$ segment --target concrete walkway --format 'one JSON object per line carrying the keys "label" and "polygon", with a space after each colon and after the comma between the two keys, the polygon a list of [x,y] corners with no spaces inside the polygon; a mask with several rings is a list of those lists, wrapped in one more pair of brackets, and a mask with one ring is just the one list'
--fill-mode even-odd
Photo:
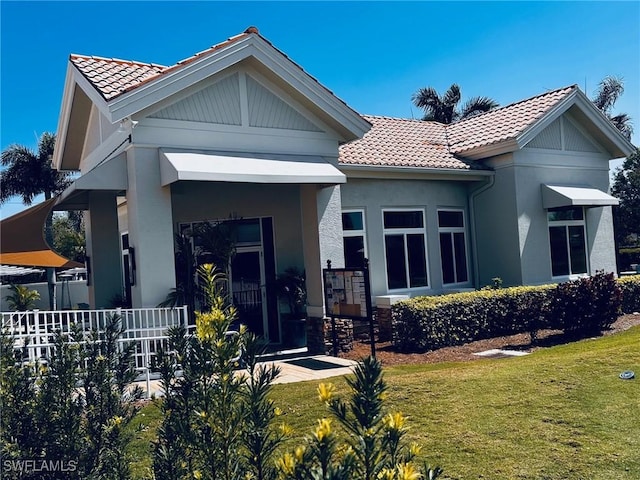
{"label": "concrete walkway", "polygon": [[[298,382],[319,380],[332,377],[347,375],[353,372],[353,369],[357,362],[346,359],[324,355],[318,355],[308,356],[306,354],[299,356],[287,356],[283,358],[274,357],[272,360],[268,357],[261,363],[276,365],[281,369],[281,373],[273,384],[282,384]],[[142,388],[145,393],[145,398],[158,397],[163,395],[159,380],[153,377],[137,381],[136,384]]]}

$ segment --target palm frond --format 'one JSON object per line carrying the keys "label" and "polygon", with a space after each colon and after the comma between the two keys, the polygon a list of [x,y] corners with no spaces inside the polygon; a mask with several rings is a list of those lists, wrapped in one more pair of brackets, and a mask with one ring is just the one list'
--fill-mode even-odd
{"label": "palm frond", "polygon": [[624,86],[622,78],[610,76],[607,76],[600,82],[594,98],[592,100],[596,107],[606,113],[613,107],[617,100],[622,94],[624,91]]}
{"label": "palm frond", "polygon": [[619,131],[629,140],[630,140],[634,130],[633,129],[631,118],[628,114],[622,113],[608,118],[611,119],[610,120]]}
{"label": "palm frond", "polygon": [[459,114],[459,118],[462,119],[468,118],[475,115],[489,111],[498,107],[499,105],[497,102],[490,98],[485,96],[478,96],[470,99],[466,102],[461,109]]}

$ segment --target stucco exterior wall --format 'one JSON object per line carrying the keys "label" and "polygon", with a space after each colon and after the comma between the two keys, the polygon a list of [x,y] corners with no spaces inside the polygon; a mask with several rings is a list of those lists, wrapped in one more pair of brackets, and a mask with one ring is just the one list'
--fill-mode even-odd
{"label": "stucco exterior wall", "polygon": [[515,173],[512,165],[513,159],[511,154],[505,154],[485,163],[495,169],[493,183],[481,187],[476,191],[471,191],[470,196],[474,211],[474,233],[476,241],[476,263],[478,274],[478,287],[492,284],[492,278],[498,277],[502,279],[505,286],[522,284],[522,277],[520,263],[518,213],[516,199],[516,192]]}
{"label": "stucco exterior wall", "polygon": [[[608,158],[603,154],[579,152],[553,152],[548,150],[528,148],[514,153],[514,179],[516,187],[516,200],[518,207],[518,222],[520,250],[522,261],[521,267],[523,284],[538,284],[552,281],[547,212],[542,206],[541,184],[562,185],[589,185],[607,193],[609,186]],[[616,268],[611,207],[586,207],[586,228],[590,273],[600,270],[615,272]]]}
{"label": "stucco exterior wall", "polygon": [[[467,192],[468,184],[464,182],[418,180],[384,180],[349,178],[347,184],[341,186],[342,209],[364,209],[365,217],[367,250],[370,266],[372,295],[376,296],[391,293],[405,293],[413,296],[443,292],[437,216],[437,209],[442,208],[451,208],[462,209],[465,213],[465,221],[469,223]],[[386,278],[383,225],[383,210],[389,208],[424,209],[426,223],[429,287],[425,288],[389,291]],[[467,228],[467,247],[469,262],[469,279],[473,278],[470,237]]]}

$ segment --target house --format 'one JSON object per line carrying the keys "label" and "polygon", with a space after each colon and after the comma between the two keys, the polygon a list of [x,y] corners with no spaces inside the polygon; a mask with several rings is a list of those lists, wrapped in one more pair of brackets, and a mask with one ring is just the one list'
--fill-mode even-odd
{"label": "house", "polygon": [[279,313],[283,309],[270,285],[276,275],[292,265],[306,271],[309,319],[324,318],[322,269],[330,259],[334,267],[360,265],[363,256],[370,258],[371,294],[383,303],[388,296],[431,294],[483,286],[498,276],[508,285],[546,283],[601,270],[616,271],[611,208],[618,201],[608,195],[608,160],[630,154],[633,147],[575,85],[559,89],[447,126],[432,122],[359,115],[252,28],[172,66],[79,55],[70,55],[62,102],[54,162],[57,169],[79,171],[81,175],[58,200],[56,208],[86,210],[89,297],[92,308],[106,307],[114,296],[126,290],[133,307],[155,307],[175,285],[174,236],[202,222],[230,219],[238,226],[237,252],[230,266],[233,294],[253,290],[255,312],[248,324],[274,342],[280,342],[284,330]]}

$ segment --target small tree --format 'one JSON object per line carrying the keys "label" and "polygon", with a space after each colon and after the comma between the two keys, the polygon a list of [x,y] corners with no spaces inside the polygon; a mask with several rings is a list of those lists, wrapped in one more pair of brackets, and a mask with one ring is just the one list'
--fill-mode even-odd
{"label": "small tree", "polygon": [[[264,349],[260,340],[241,326],[239,332],[230,332],[231,325],[236,319],[236,312],[225,297],[223,284],[224,274],[207,263],[198,269],[201,290],[205,299],[202,304],[207,310],[196,313],[195,335],[189,335],[184,327],[177,327],[169,330],[169,351],[158,353],[158,362],[164,396],[161,406],[164,417],[154,449],[154,472],[157,479],[192,478],[234,480],[240,478],[273,479],[275,474],[273,454],[288,429],[274,426],[277,412],[269,398],[272,383],[279,373],[279,368],[258,364],[258,354]],[[239,370],[243,362],[247,365],[246,375]],[[183,375],[176,375],[179,369]]]}
{"label": "small tree", "polygon": [[319,399],[325,403],[330,411],[347,433],[347,445],[341,445],[329,419],[321,419],[312,435],[307,437],[305,446],[299,447],[292,453],[286,453],[278,462],[280,478],[284,480],[316,479],[320,480],[359,479],[366,480],[435,479],[443,472],[439,467],[433,468],[426,464],[416,466],[414,460],[420,449],[415,444],[407,445],[403,439],[407,431],[405,417],[400,413],[387,413],[384,408],[384,398],[387,386],[383,379],[381,363],[372,357],[367,357],[356,367],[353,378],[346,377],[352,392],[347,401],[336,398],[333,385],[321,383],[318,388]]}
{"label": "small tree", "polygon": [[14,311],[24,311],[33,310],[35,306],[35,302],[40,299],[40,294],[35,290],[30,289],[24,285],[11,284],[9,289],[12,293],[4,298],[6,300],[10,309]]}

